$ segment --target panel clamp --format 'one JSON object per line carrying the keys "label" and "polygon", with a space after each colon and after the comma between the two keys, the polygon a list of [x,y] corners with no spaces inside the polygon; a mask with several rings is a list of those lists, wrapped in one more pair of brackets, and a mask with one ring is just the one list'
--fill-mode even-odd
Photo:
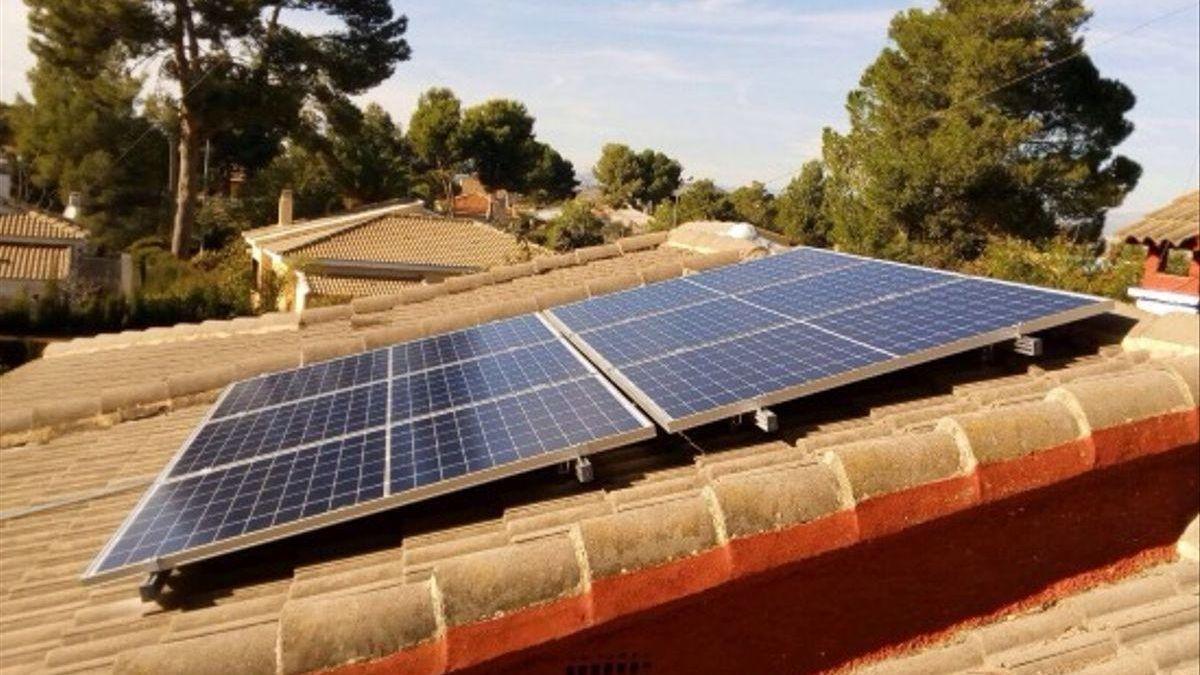
{"label": "panel clamp", "polygon": [[1012,347],[1014,352],[1021,355],[1032,357],[1037,357],[1043,355],[1043,343],[1042,338],[1031,336],[1019,336],[1014,341]]}
{"label": "panel clamp", "polygon": [[585,457],[580,457],[575,460],[574,468],[576,479],[581,483],[588,483],[592,481],[594,477],[593,467],[589,459]]}
{"label": "panel clamp", "polygon": [[775,432],[778,428],[778,422],[777,415],[772,411],[766,408],[760,408],[755,411],[754,416],[754,422],[756,427],[765,432]]}
{"label": "panel clamp", "polygon": [[170,570],[156,570],[148,573],[147,577],[140,583],[138,589],[140,598],[144,602],[156,602],[159,597],[168,577]]}

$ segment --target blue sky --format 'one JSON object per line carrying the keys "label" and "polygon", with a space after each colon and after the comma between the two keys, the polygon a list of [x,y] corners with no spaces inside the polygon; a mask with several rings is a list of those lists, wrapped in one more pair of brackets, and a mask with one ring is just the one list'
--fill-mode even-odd
{"label": "blue sky", "polygon": [[[782,188],[788,173],[819,154],[822,127],[845,127],[844,96],[886,41],[887,21],[910,2],[881,0],[783,2],[766,0],[599,0],[509,1],[461,0],[451,3],[428,0],[394,5],[409,17],[413,60],[400,65],[394,77],[362,98],[379,103],[405,123],[420,92],[433,85],[450,86],[470,105],[495,96],[521,99],[537,118],[536,132],[585,171],[592,166],[603,143],[613,141],[660,149],[682,161],[687,175],[710,177],[727,186],[773,178],[772,189]],[[1105,75],[1123,80],[1139,98],[1131,117],[1138,128],[1120,150],[1144,165],[1142,183],[1110,220],[1121,224],[1197,185],[1200,144],[1200,9],[1182,0],[1092,0],[1094,16],[1087,29],[1091,55]],[[0,1],[0,99],[28,90],[21,75],[33,62],[25,47],[24,6],[15,0]],[[1184,10],[1124,37],[1113,37],[1180,7]]]}

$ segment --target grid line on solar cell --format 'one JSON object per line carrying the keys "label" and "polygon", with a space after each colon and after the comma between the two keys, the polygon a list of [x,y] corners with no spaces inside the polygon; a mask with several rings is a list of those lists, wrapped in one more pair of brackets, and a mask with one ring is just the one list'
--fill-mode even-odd
{"label": "grid line on solar cell", "polygon": [[962,278],[946,273],[903,266],[878,263],[865,263],[860,265],[804,278],[770,287],[739,294],[738,298],[798,320],[804,320],[857,306],[870,304],[938,285],[958,283]]}
{"label": "grid line on solar cell", "polygon": [[673,279],[598,297],[555,308],[554,312],[569,329],[580,332],[617,325],[721,297],[720,293],[696,284],[689,283],[682,279]]}
{"label": "grid line on solar cell", "polygon": [[244,415],[212,421],[205,424],[182,452],[168,474],[175,477],[329,439],[384,424],[386,420],[387,382],[378,382],[353,389],[287,404]]}
{"label": "grid line on solar cell", "polygon": [[225,395],[213,415],[215,419],[348,388],[387,378],[390,374],[387,368],[388,352],[385,348],[352,356],[319,363],[300,368],[255,378],[234,384]]}
{"label": "grid line on solar cell", "polygon": [[643,424],[594,375],[470,407],[392,426],[391,491],[396,493],[539,455],[572,448],[598,439],[639,429]]}
{"label": "grid line on solar cell", "polygon": [[623,370],[626,377],[667,414],[675,419],[801,385],[889,359],[887,355],[800,323],[790,323],[737,339],[714,344],[638,364]]}
{"label": "grid line on solar cell", "polygon": [[965,279],[960,283],[923,290],[885,301],[830,314],[812,321],[813,324],[899,355],[904,355],[974,336],[1019,325],[1023,322],[1096,303],[1089,298],[977,279]]}
{"label": "grid line on solar cell", "polygon": [[590,331],[583,338],[605,357],[613,366],[620,367],[642,361],[660,358],[664,355],[698,345],[736,336],[789,321],[787,317],[759,309],[733,298],[725,297],[652,316],[633,323]]}
{"label": "grid line on solar cell", "polygon": [[392,383],[392,396],[389,411],[393,422],[425,415],[438,410],[458,407],[531,388],[538,385],[587,375],[588,371],[561,341],[538,344],[469,361],[461,362],[394,379]]}
{"label": "grid line on solar cell", "polygon": [[494,322],[454,332],[421,339],[392,346],[392,375],[400,375],[416,372],[524,346],[554,340],[555,336],[534,316],[527,315]]}
{"label": "grid line on solar cell", "polygon": [[866,260],[817,249],[800,248],[744,263],[715,268],[685,277],[685,281],[728,294],[735,294],[788,282],[802,277],[822,274],[845,268],[865,264]]}
{"label": "grid line on solar cell", "polygon": [[217,541],[244,535],[382,497],[384,489],[385,431],[379,430],[191,477],[179,481],[159,484],[101,560],[98,570],[114,569],[138,561],[149,560]]}

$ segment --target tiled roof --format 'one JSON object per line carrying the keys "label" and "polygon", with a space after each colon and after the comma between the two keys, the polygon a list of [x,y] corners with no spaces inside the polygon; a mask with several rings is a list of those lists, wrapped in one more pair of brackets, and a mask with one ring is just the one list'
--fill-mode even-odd
{"label": "tiled roof", "polygon": [[423,282],[419,280],[391,279],[380,279],[360,277],[313,274],[309,273],[306,277],[312,293],[319,295],[352,298],[394,294],[415,286],[420,286]]}
{"label": "tiled roof", "polygon": [[864,668],[864,675],[881,675],[962,673],[1057,673],[1080,672],[1119,675],[1139,673],[1195,672],[1200,654],[1200,598],[1197,586],[1199,568],[1193,560],[1160,564],[1137,575],[1075,595],[1057,603],[958,633],[937,646]]}
{"label": "tiled roof", "polygon": [[397,215],[378,218],[328,236],[318,241],[292,249],[289,254],[302,258],[354,261],[372,261],[458,268],[486,269],[495,266],[521,262],[544,251],[536,247],[524,247],[512,235],[487,225],[468,220]]}
{"label": "tiled roof", "polygon": [[1194,190],[1177,198],[1166,206],[1147,215],[1140,220],[1118,231],[1115,235],[1122,239],[1156,244],[1164,242],[1168,242],[1174,246],[1196,246],[1197,238],[1200,234],[1200,190]]}
{"label": "tiled roof", "polygon": [[312,219],[295,221],[285,225],[277,224],[245,231],[242,237],[248,242],[281,255],[286,254],[297,248],[380,217],[402,213],[419,215],[428,213],[420,202],[404,202],[396,200],[371,205],[330,216]]}
{"label": "tiled roof", "polygon": [[[82,587],[79,574],[204,413],[219,388],[231,380],[680,274],[686,269],[732,262],[733,256],[692,256],[672,248],[644,248],[662,237],[579,251],[307,313],[299,326],[271,327],[272,318],[191,331],[182,328],[68,345],[1,378],[0,459],[0,665],[15,672],[107,670],[122,672],[304,672],[382,658],[378,668],[417,672],[454,670],[539,642],[582,634],[660,606],[697,611],[675,603],[724,587],[744,588],[756,575],[839,550],[875,554],[896,537],[1025,495],[1155,457],[1175,457],[1180,444],[1196,443],[1197,356],[1153,359],[1115,347],[1129,324],[1110,316],[1062,329],[1047,344],[1058,351],[1026,371],[1017,360],[988,365],[963,357],[782,408],[778,435],[716,429],[693,436],[701,452],[650,442],[594,456],[597,482],[585,485],[540,474],[507,480],[480,491],[453,496],[183,569],[169,583],[161,605],[139,600],[135,578]],[[1144,503],[1148,490],[1194,491],[1194,484],[1155,477],[1122,510]],[[1035,519],[1041,507],[1018,510]]]}
{"label": "tiled roof", "polygon": [[60,239],[78,240],[86,238],[86,231],[68,220],[21,205],[5,202],[0,204],[0,238],[10,237],[42,239]]}
{"label": "tiled roof", "polygon": [[0,279],[19,280],[64,280],[70,273],[72,250],[70,246],[53,246],[0,243]]}

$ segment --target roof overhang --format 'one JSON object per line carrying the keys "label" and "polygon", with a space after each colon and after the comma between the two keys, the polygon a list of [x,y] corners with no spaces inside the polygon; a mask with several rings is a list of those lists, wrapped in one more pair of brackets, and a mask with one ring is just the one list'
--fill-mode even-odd
{"label": "roof overhang", "polygon": [[481,271],[481,267],[471,266],[427,264],[416,262],[395,262],[360,260],[328,259],[322,258],[313,261],[314,269],[310,269],[310,273],[365,278],[380,278],[384,279],[405,278],[430,273],[453,274],[465,274]]}

